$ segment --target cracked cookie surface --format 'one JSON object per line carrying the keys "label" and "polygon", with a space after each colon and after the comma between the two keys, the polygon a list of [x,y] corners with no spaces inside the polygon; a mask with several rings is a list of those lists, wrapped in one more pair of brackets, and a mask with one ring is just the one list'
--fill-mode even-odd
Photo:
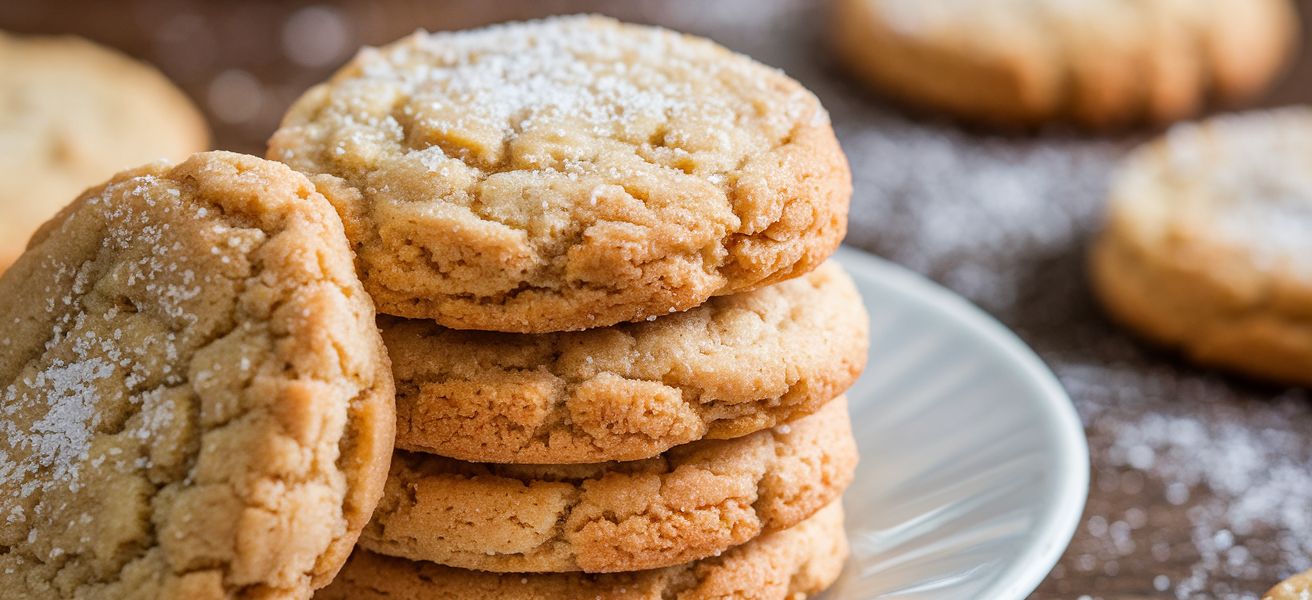
{"label": "cracked cookie surface", "polygon": [[674,446],[705,438],[724,439],[742,436],[813,412],[853,384],[866,362],[868,318],[854,283],[832,260],[805,276],[750,292],[714,298],[696,309],[647,321],[579,332],[516,334],[451,330],[426,321],[379,318],[397,382],[397,447],[477,462],[552,464],[636,460],[652,457]]}
{"label": "cracked cookie surface", "polygon": [[439,597],[446,600],[594,600],[598,597],[613,600],[801,600],[819,593],[837,580],[849,551],[844,532],[842,506],[836,501],[795,527],[763,536],[720,555],[667,568],[646,571],[600,574],[568,573],[534,574],[503,574],[462,569],[378,555],[359,547],[336,581],[315,595],[317,600],[419,600]]}
{"label": "cracked cookie surface", "polygon": [[599,17],[577,16],[508,24],[470,31],[414,35],[379,49],[366,49],[327,82],[309,90],[294,104],[271,139],[268,156],[304,172],[339,177],[346,193],[337,205],[358,255],[363,282],[384,314],[433,320],[450,328],[532,333],[593,328],[693,308],[712,296],[750,290],[805,273],[821,263],[844,237],[851,186],[849,168],[824,110],[814,95],[783,73],[703,39]]}
{"label": "cracked cookie surface", "polygon": [[1198,124],[1182,124],[1129,156],[1110,188],[1107,224],[1090,251],[1093,288],[1112,317],[1154,342],[1179,349],[1197,362],[1279,382],[1312,385],[1312,110],[1300,107],[1217,117]]}
{"label": "cracked cookie surface", "polygon": [[209,133],[203,116],[193,104],[156,69],[115,51],[77,37],[13,36],[0,31],[0,180],[5,182],[0,191],[0,272],[18,258],[33,232],[86,189],[107,180],[118,171],[163,157],[177,161],[209,147]]}
{"label": "cracked cookie surface", "polygon": [[398,452],[394,458],[382,502],[360,539],[361,546],[375,552],[469,569],[502,572],[550,572],[554,571],[621,572],[665,567],[714,555],[764,533],[790,528],[836,499],[851,481],[858,458],[844,399],[840,397],[806,418],[737,439],[693,442],[647,460],[583,465],[497,465],[464,462],[420,453]]}
{"label": "cracked cookie surface", "polygon": [[1279,74],[1297,45],[1299,18],[1290,0],[1140,0],[1132,2],[1085,0],[837,0],[831,27],[836,53],[855,75],[893,96],[963,118],[1009,126],[1035,126],[1051,120],[1069,120],[1088,127],[1115,127],[1141,122],[1163,123],[1193,116],[1212,102],[1229,105],[1257,96]]}
{"label": "cracked cookie surface", "polygon": [[199,153],[178,166],[156,163],[118,174],[106,184],[89,190],[36,233],[26,253],[0,278],[0,430],[0,590],[10,599],[307,598],[339,570],[380,497],[391,451],[394,423],[392,380],[371,303],[356,277],[347,241],[332,207],[305,177],[278,163],[230,153]]}

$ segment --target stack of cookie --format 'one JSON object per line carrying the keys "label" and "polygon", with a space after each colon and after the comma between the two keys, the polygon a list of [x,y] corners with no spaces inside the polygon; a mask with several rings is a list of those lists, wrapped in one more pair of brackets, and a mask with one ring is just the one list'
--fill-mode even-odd
{"label": "stack of cookie", "polygon": [[397,385],[397,446],[381,502],[342,573],[320,598],[505,597],[745,597],[777,599],[815,593],[835,581],[847,552],[838,497],[852,476],[857,456],[842,395],[865,363],[866,317],[854,286],[838,266],[824,262],[845,234],[850,178],[844,157],[818,99],[786,75],[702,39],[595,17],[568,17],[448,34],[419,34],[361,55],[297,101],[270,142],[269,156],[309,175],[341,215],[365,287],[377,306]]}

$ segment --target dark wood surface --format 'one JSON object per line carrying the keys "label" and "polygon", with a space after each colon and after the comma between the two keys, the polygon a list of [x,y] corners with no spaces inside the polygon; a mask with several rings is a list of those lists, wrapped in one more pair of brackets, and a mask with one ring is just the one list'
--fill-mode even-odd
{"label": "dark wood surface", "polygon": [[[853,165],[855,186],[848,242],[909,266],[972,299],[1019,333],[1048,362],[1070,392],[1087,428],[1092,454],[1092,488],[1083,521],[1069,550],[1032,598],[1256,598],[1273,583],[1312,564],[1312,410],[1306,390],[1270,387],[1193,367],[1174,355],[1144,346],[1106,321],[1091,299],[1083,275],[1084,248],[1100,217],[1106,177],[1124,152],[1156,132],[1142,130],[1095,136],[1057,126],[1036,134],[1006,135],[961,128],[947,121],[912,116],[853,85],[835,69],[824,49],[823,4],[789,0],[557,1],[347,1],[322,5],[237,1],[206,3],[163,0],[52,2],[0,1],[0,29],[30,33],[76,33],[156,64],[196,99],[211,119],[217,148],[260,154],[286,106],[310,85],[326,77],[361,44],[382,44],[417,29],[455,29],[557,13],[592,11],[701,34],[784,69],[816,92],[827,106]],[[1312,53],[1305,52],[1259,106],[1275,106],[1312,100]]]}

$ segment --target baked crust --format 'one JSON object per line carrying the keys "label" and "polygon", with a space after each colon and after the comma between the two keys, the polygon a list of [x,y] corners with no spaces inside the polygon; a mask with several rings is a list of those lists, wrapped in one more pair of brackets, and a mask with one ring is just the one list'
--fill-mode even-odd
{"label": "baked crust", "polygon": [[584,331],[541,334],[511,334],[449,330],[427,321],[380,318],[380,324],[389,350],[398,387],[397,447],[477,462],[548,464],[585,463],[649,458],[681,443],[738,437],[812,413],[853,384],[866,363],[868,319],[855,285],[836,263],[828,263],[807,275],[754,291],[714,298],[697,308],[643,322]]}
{"label": "baked crust", "polygon": [[384,498],[359,543],[374,552],[457,567],[498,572],[623,572],[665,567],[718,554],[762,534],[789,528],[835,500],[852,480],[858,457],[844,398],[836,399],[817,413],[785,425],[732,440],[701,441],[677,447],[653,459],[585,465],[498,465],[470,463],[423,454],[400,452],[393,461]]}
{"label": "baked crust", "polygon": [[427,562],[414,562],[357,549],[338,579],[315,596],[320,600],[539,600],[550,598],[565,600],[593,600],[597,597],[619,600],[662,600],[675,597],[684,600],[803,600],[827,588],[838,578],[850,550],[843,530],[842,506],[836,502],[795,527],[759,538],[715,557],[657,570],[604,574],[564,573],[542,574],[505,574],[459,569]]}

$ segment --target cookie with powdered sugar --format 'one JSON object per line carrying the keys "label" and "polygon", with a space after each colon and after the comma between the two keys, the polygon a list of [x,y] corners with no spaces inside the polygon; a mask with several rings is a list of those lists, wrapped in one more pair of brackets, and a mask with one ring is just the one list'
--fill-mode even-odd
{"label": "cookie with powdered sugar", "polygon": [[1217,117],[1198,124],[1179,125],[1129,157],[1112,183],[1107,224],[1091,250],[1094,288],[1113,317],[1153,341],[1179,349],[1198,362],[1284,383],[1312,384],[1312,110],[1300,107]]}
{"label": "cookie with powdered sugar", "polygon": [[26,251],[0,281],[0,516],[0,587],[6,598],[43,599],[100,598],[308,598],[340,569],[380,497],[391,451],[394,423],[392,379],[371,303],[356,277],[350,250],[333,208],[305,177],[278,163],[230,153],[199,153],[178,166],[156,163],[122,173],[81,196],[37,232]]}
{"label": "cookie with powdered sugar", "polygon": [[843,529],[843,509],[837,501],[796,526],[761,537],[716,556],[666,568],[643,571],[601,574],[568,573],[528,574],[474,571],[380,555],[358,548],[335,581],[316,595],[317,600],[545,600],[669,600],[804,600],[824,590],[838,579],[850,550]]}
{"label": "cookie with powdered sugar", "polygon": [[866,364],[868,319],[856,286],[832,260],[801,277],[749,292],[713,298],[695,309],[646,321],[576,332],[521,334],[451,330],[425,320],[379,319],[397,383],[397,447],[477,462],[552,464],[648,459],[674,446],[702,439],[726,439],[742,436],[810,414],[852,385]]}
{"label": "cookie with powdered sugar", "polygon": [[268,156],[304,172],[338,177],[343,188],[357,191],[337,205],[356,250],[362,278],[383,314],[432,320],[449,328],[535,333],[593,328],[689,309],[714,296],[751,290],[805,273],[821,263],[844,237],[851,185],[847,161],[817,98],[787,75],[703,39],[599,17],[574,16],[450,33],[419,33],[382,48],[364,50],[329,81],[310,90],[293,105],[270,141]]}
{"label": "cookie with powdered sugar", "polygon": [[852,480],[858,457],[844,398],[838,398],[814,414],[785,425],[732,440],[700,441],[674,448],[654,459],[579,465],[504,465],[471,463],[418,453],[398,452],[394,458],[382,502],[360,538],[360,546],[379,553],[464,568],[500,572],[618,572],[660,568],[712,556],[761,535],[794,526],[836,499]]}
{"label": "cookie with powdered sugar", "polygon": [[1139,0],[1127,3],[1095,0],[838,0],[834,6],[831,27],[836,53],[854,75],[892,97],[966,119],[1010,126],[1031,126],[1054,120],[1067,120],[1092,127],[1120,126],[1139,122],[1168,122],[1191,116],[1211,102],[1231,105],[1251,98],[1266,88],[1287,62],[1297,44],[1299,19],[1291,0]]}

